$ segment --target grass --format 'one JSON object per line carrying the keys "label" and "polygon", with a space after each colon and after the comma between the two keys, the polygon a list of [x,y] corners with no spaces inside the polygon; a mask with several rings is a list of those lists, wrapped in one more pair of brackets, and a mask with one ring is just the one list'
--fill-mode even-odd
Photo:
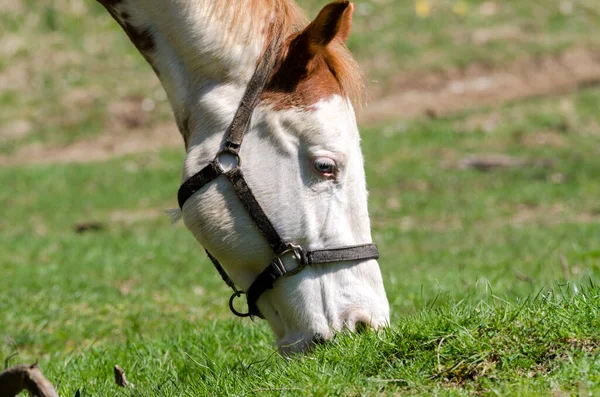
{"label": "grass", "polygon": [[[230,293],[190,234],[181,225],[171,226],[161,210],[174,207],[184,153],[171,149],[82,164],[13,164],[0,167],[0,271],[0,359],[18,353],[11,363],[36,361],[64,396],[123,395],[143,396],[218,395],[591,395],[600,394],[600,251],[597,244],[600,237],[600,144],[599,87],[590,87],[557,97],[532,99],[473,110],[437,119],[406,120],[362,127],[374,238],[384,255],[380,262],[392,311],[392,326],[380,334],[342,335],[308,355],[287,359],[274,352],[272,335],[265,324],[235,319],[225,306]],[[117,27],[95,3],[70,0],[41,5],[36,1],[18,2],[0,14],[4,45],[0,46],[0,153],[12,153],[32,143],[50,147],[83,140],[102,133],[141,133],[172,117],[157,81]],[[473,63],[502,64],[519,57],[553,53],[568,46],[596,46],[598,4],[588,1],[573,2],[570,14],[560,10],[566,2],[551,0],[541,4],[507,0],[491,15],[482,15],[483,1],[467,1],[462,13],[452,11],[457,2],[439,0],[426,18],[416,17],[413,4],[402,8],[382,0],[358,3],[352,47],[377,80],[393,79],[397,69],[430,71]],[[123,101],[139,103],[150,98],[156,106],[145,113],[143,126],[130,129],[111,111]],[[466,157],[506,155],[521,165],[484,172],[462,166]],[[122,365],[136,389],[118,389],[113,383],[112,366]],[[473,34],[502,31],[508,25],[526,33],[478,42]],[[96,224],[99,229],[77,234],[77,225]],[[313,15],[322,2],[303,1]]]}
{"label": "grass", "polygon": [[[600,297],[598,288],[590,284],[574,295],[562,288],[546,291],[526,301],[510,304],[495,300],[491,295],[487,300],[474,303],[467,300],[451,307],[430,307],[413,316],[407,316],[401,324],[378,335],[340,335],[332,345],[318,348],[310,355],[288,360],[269,351],[264,328],[257,327],[249,329],[234,321],[206,322],[202,325],[182,324],[160,339],[147,340],[132,330],[129,340],[118,347],[88,345],[81,354],[56,355],[48,369],[49,375],[59,377],[64,395],[73,395],[76,389],[83,395],[317,395],[427,394],[464,395],[472,393],[495,394],[541,395],[550,390],[597,393],[600,377],[599,342],[596,338]],[[130,380],[136,384],[136,391],[124,392],[112,384],[111,367],[116,361],[128,365]]]}
{"label": "grass", "polygon": [[[569,392],[598,391],[598,328],[600,257],[596,242],[600,238],[597,176],[600,171],[599,136],[594,126],[600,121],[592,106],[600,97],[599,89],[588,89],[569,96],[533,100],[431,121],[419,120],[363,129],[375,240],[383,250],[381,265],[393,315],[391,328],[380,335],[340,335],[334,343],[304,357],[287,360],[275,354],[268,326],[231,318],[226,306],[228,290],[184,227],[171,227],[159,210],[173,206],[182,154],[179,150],[118,158],[100,164],[11,166],[0,169],[0,203],[7,211],[0,223],[3,280],[11,280],[0,293],[0,311],[3,315],[1,357],[19,351],[18,361],[40,361],[63,395],[114,395],[240,395],[265,393],[298,395],[381,394],[501,394],[537,395],[554,390]],[[531,165],[485,172],[458,167],[463,157],[483,153],[506,153],[531,160]],[[136,391],[116,390],[110,372],[114,363],[124,367]],[[102,230],[80,234],[74,232],[74,224],[99,221]],[[476,122],[490,118],[497,120],[492,129],[482,130]],[[564,139],[530,140],[540,134]]]}

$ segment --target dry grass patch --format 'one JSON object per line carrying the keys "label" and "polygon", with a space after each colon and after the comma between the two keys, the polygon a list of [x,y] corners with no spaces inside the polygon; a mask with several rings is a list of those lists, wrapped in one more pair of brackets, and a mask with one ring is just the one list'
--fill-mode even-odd
{"label": "dry grass patch", "polygon": [[542,96],[560,95],[575,91],[584,86],[596,85],[600,83],[600,58],[597,50],[581,48],[572,48],[558,55],[541,57],[521,60],[503,67],[490,68],[483,65],[472,65],[465,69],[452,69],[436,73],[417,73],[410,75],[399,75],[385,92],[380,93],[381,97],[373,101],[360,118],[365,122],[378,122],[398,118],[412,118],[424,115],[435,117],[447,116],[460,111],[499,104],[527,98]]}
{"label": "dry grass patch", "polygon": [[[40,164],[63,163],[76,163],[99,162],[115,157],[138,153],[157,151],[171,147],[183,147],[182,139],[174,122],[162,122],[147,128],[137,128],[132,130],[116,129],[98,137],[79,140],[69,145],[49,147],[40,143],[23,146],[11,155],[0,156],[0,165]],[[127,124],[133,121],[122,121]]]}
{"label": "dry grass patch", "polygon": [[518,206],[512,212],[509,222],[513,227],[521,227],[533,224],[550,226],[568,223],[583,224],[600,224],[600,213],[592,211],[578,211],[563,203],[551,205],[527,205],[523,204]]}

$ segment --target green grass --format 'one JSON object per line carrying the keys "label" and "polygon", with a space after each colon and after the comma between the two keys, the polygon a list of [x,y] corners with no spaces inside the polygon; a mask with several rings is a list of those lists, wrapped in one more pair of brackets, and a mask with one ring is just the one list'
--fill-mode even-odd
{"label": "green grass", "polygon": [[[467,299],[451,307],[430,306],[378,335],[341,335],[330,345],[318,348],[312,354],[288,360],[270,352],[263,327],[247,328],[239,322],[228,320],[204,321],[202,325],[182,322],[160,338],[146,339],[136,330],[128,330],[128,340],[118,346],[89,344],[79,352],[50,355],[46,373],[60,379],[61,391],[66,395],[73,395],[76,389],[83,395],[318,395],[364,395],[402,393],[409,395],[435,394],[450,395],[465,395],[475,392],[487,395],[542,395],[550,391],[580,392],[584,390],[594,394],[600,391],[600,345],[598,339],[600,291],[596,286],[585,286],[575,295],[558,287],[525,301],[509,304],[498,301],[492,296],[475,304]],[[129,378],[136,386],[135,391],[123,392],[113,384],[111,369],[115,362],[127,366]]]}
{"label": "green grass", "polygon": [[[420,120],[363,128],[374,236],[384,255],[380,262],[392,311],[392,327],[378,335],[344,335],[308,355],[288,360],[275,353],[267,325],[233,318],[225,305],[229,292],[190,234],[181,226],[171,226],[159,210],[173,207],[183,152],[173,151],[124,157],[93,164],[8,166],[0,169],[0,203],[7,210],[0,221],[3,288],[0,292],[0,358],[19,352],[13,362],[39,361],[62,395],[73,396],[78,389],[84,395],[243,395],[266,394],[307,395],[434,394],[537,395],[555,392],[600,392],[598,370],[600,290],[595,286],[600,278],[600,213],[598,176],[600,172],[600,117],[593,109],[600,97],[600,89],[588,89],[562,98],[536,99],[436,120]],[[528,160],[528,165],[485,172],[459,167],[464,156],[500,152]],[[133,391],[117,390],[110,373],[115,363],[121,365],[137,388]],[[94,221],[103,225],[100,231],[76,234],[73,225]]]}

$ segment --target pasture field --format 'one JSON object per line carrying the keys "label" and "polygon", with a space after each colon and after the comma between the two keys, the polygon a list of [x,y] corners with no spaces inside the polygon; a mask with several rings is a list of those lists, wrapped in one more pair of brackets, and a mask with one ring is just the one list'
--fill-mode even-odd
{"label": "pasture field", "polygon": [[[392,311],[391,327],[378,334],[344,335],[306,355],[288,359],[276,354],[267,324],[233,318],[225,305],[230,293],[200,247],[181,224],[172,227],[162,210],[174,207],[184,153],[157,80],[112,21],[94,2],[58,0],[48,4],[32,0],[0,3],[0,208],[0,359],[19,353],[9,363],[40,361],[40,366],[62,396],[109,396],[286,395],[600,395],[600,88],[595,72],[599,41],[600,5],[597,1],[411,1],[400,7],[393,0],[359,2],[351,45],[368,71],[372,107],[384,103],[416,75],[436,82],[410,85],[410,90],[433,95],[472,77],[476,82],[505,70],[514,73],[576,53],[588,64],[583,77],[555,89],[502,96],[456,107],[427,104],[413,112],[365,113],[362,131],[374,238],[382,253],[381,266]],[[135,389],[117,388],[111,372],[115,364],[122,366]],[[303,1],[312,16],[323,2]],[[550,82],[563,78],[539,66]]]}

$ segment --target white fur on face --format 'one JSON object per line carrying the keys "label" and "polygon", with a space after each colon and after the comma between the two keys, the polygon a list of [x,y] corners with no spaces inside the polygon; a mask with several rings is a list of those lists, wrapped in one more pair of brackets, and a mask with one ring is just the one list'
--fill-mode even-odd
{"label": "white fur on face", "polygon": [[[283,239],[301,245],[306,249],[332,248],[371,242],[363,161],[354,113],[349,102],[337,95],[314,105],[311,111],[295,109],[276,112],[265,108],[257,109],[241,150],[242,167],[248,183],[263,209]],[[326,339],[336,330],[362,322],[377,328],[389,322],[389,308],[377,260],[350,262],[312,266],[293,276],[279,279],[272,290],[266,291],[259,300],[259,307],[276,334],[279,346],[285,351],[302,350],[316,334]],[[248,215],[225,178],[219,178],[190,199],[184,208],[184,221],[203,246],[219,259],[232,279],[243,289],[248,288],[255,278],[271,261],[273,254]],[[214,156],[223,136],[213,132],[211,139],[201,132],[202,143],[189,152],[184,178],[189,177]],[[339,170],[335,178],[326,178],[314,169],[314,157],[335,159]]]}

